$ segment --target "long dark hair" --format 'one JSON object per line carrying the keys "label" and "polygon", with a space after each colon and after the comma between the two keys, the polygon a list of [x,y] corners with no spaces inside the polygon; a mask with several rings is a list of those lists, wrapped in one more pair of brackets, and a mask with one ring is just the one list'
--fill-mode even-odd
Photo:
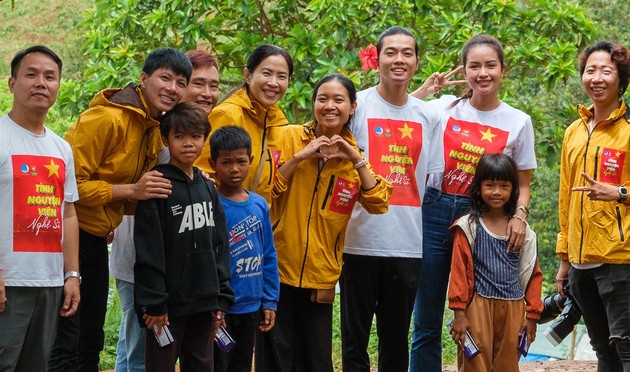
{"label": "long dark hair", "polygon": [[[482,34],[474,36],[467,41],[464,45],[461,52],[461,64],[465,67],[468,60],[468,55],[473,48],[483,45],[492,48],[497,54],[500,63],[503,69],[505,68],[504,55],[503,47],[497,39],[489,35]],[[470,99],[473,94],[473,89],[469,87],[464,93],[448,107],[451,108],[455,106],[463,99]]]}
{"label": "long dark hair", "polygon": [[[339,74],[328,74],[321,79],[315,86],[313,90],[311,101],[311,109],[314,117],[315,115],[314,111],[314,107],[317,97],[318,92],[320,87],[324,84],[331,81],[337,81],[343,85],[347,92],[351,106],[352,104],[353,106],[356,101],[357,92],[354,83],[350,79],[343,75]],[[352,113],[349,118],[347,123],[343,125],[347,125],[352,117]],[[313,121],[316,126],[317,124],[317,120],[314,118]]]}
{"label": "long dark hair", "polygon": [[504,206],[504,211],[506,216],[512,216],[515,212],[519,195],[517,167],[514,161],[510,156],[503,154],[484,154],[479,161],[471,186],[471,210],[470,215],[472,221],[477,222],[483,213],[487,211],[488,209],[481,195],[481,186],[482,182],[487,180],[498,181],[509,181],[512,185],[512,191],[509,200]]}

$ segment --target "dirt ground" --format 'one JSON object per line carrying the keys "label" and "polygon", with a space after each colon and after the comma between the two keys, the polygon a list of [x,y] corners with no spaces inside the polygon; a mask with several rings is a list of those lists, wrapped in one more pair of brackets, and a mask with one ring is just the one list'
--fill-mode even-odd
{"label": "dirt ground", "polygon": [[[542,362],[538,361],[528,362],[522,362],[518,365],[521,372],[593,372],[597,370],[597,361],[583,361],[581,360],[577,361],[559,360],[557,361],[550,361]],[[447,372],[456,372],[457,370],[456,366],[448,366],[442,371]]]}

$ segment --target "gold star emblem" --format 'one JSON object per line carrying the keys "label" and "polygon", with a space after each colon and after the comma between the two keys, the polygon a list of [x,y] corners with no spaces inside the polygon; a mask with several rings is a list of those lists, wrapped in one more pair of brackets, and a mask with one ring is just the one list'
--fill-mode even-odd
{"label": "gold star emblem", "polygon": [[352,182],[348,184],[348,188],[351,189],[355,188],[354,187],[354,182],[353,184]]}
{"label": "gold star emblem", "polygon": [[621,154],[618,150],[615,154],[615,157],[619,158]]}
{"label": "gold star emblem", "polygon": [[411,133],[413,132],[414,128],[410,128],[407,123],[405,123],[403,128],[396,128],[402,133],[401,138],[402,139],[406,137],[409,137],[411,140],[412,138]]}
{"label": "gold star emblem", "polygon": [[49,170],[48,178],[49,176],[50,178],[53,174],[59,177],[59,172],[58,174],[59,166],[60,165],[55,164],[53,159],[50,159],[50,164],[48,165],[43,165],[45,168]]}
{"label": "gold star emblem", "polygon": [[498,135],[492,133],[490,128],[488,128],[486,132],[480,131],[480,132],[482,135],[481,141],[486,140],[491,143],[493,142],[492,139]]}

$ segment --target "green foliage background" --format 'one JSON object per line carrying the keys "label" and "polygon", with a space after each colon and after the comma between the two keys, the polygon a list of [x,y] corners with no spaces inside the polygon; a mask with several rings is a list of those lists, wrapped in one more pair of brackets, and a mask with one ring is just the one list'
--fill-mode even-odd
{"label": "green foliage background", "polygon": [[[8,62],[17,50],[35,43],[45,43],[60,53],[65,63],[59,99],[48,116],[47,125],[62,135],[97,91],[106,87],[123,87],[127,82],[137,80],[144,57],[151,50],[160,46],[173,46],[183,51],[196,48],[205,49],[216,55],[220,62],[223,95],[242,82],[242,71],[249,52],[260,43],[274,43],[286,49],[294,58],[295,72],[286,95],[281,104],[291,121],[301,123],[309,117],[309,102],[313,85],[326,73],[337,72],[348,75],[360,89],[377,84],[378,72],[362,70],[357,51],[369,43],[375,43],[379,33],[391,25],[402,25],[412,30],[418,37],[421,60],[412,88],[418,87],[430,73],[437,71],[447,71],[458,66],[460,49],[468,38],[479,33],[488,33],[498,38],[505,47],[508,69],[501,91],[501,99],[533,116],[536,135],[536,147],[539,166],[532,177],[531,224],[538,235],[540,259],[545,277],[545,291],[551,291],[557,262],[554,254],[557,226],[558,158],[564,129],[576,117],[575,104],[588,102],[576,73],[577,55],[582,46],[604,38],[629,46],[630,36],[625,25],[630,24],[630,2],[623,0],[385,0],[378,1],[358,0],[199,0],[195,1],[175,0],[54,0],[43,2],[0,0],[0,53],[4,62],[0,68],[0,78],[9,78]],[[108,348],[104,368],[111,364],[111,347],[116,338],[117,315],[114,311],[108,320]],[[0,85],[0,115],[9,110],[12,99],[6,85]],[[453,363],[453,344],[445,340],[445,361]],[[375,354],[375,343],[371,342],[371,355]],[[453,89],[443,93],[460,94]]]}

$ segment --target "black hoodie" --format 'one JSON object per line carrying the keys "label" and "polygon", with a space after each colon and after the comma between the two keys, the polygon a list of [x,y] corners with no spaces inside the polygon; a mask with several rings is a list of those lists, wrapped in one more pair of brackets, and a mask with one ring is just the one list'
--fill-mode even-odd
{"label": "black hoodie", "polygon": [[136,260],[134,268],[135,290],[135,310],[142,325],[142,313],[156,316],[168,313],[169,317],[175,317],[209,311],[227,311],[234,301],[234,294],[229,285],[231,268],[228,236],[223,208],[214,185],[201,176],[199,169],[194,168],[194,176],[192,180],[176,166],[165,164],[154,168],[172,182],[172,192],[167,199],[152,199],[138,202],[135,218],[134,237],[136,252]]}

